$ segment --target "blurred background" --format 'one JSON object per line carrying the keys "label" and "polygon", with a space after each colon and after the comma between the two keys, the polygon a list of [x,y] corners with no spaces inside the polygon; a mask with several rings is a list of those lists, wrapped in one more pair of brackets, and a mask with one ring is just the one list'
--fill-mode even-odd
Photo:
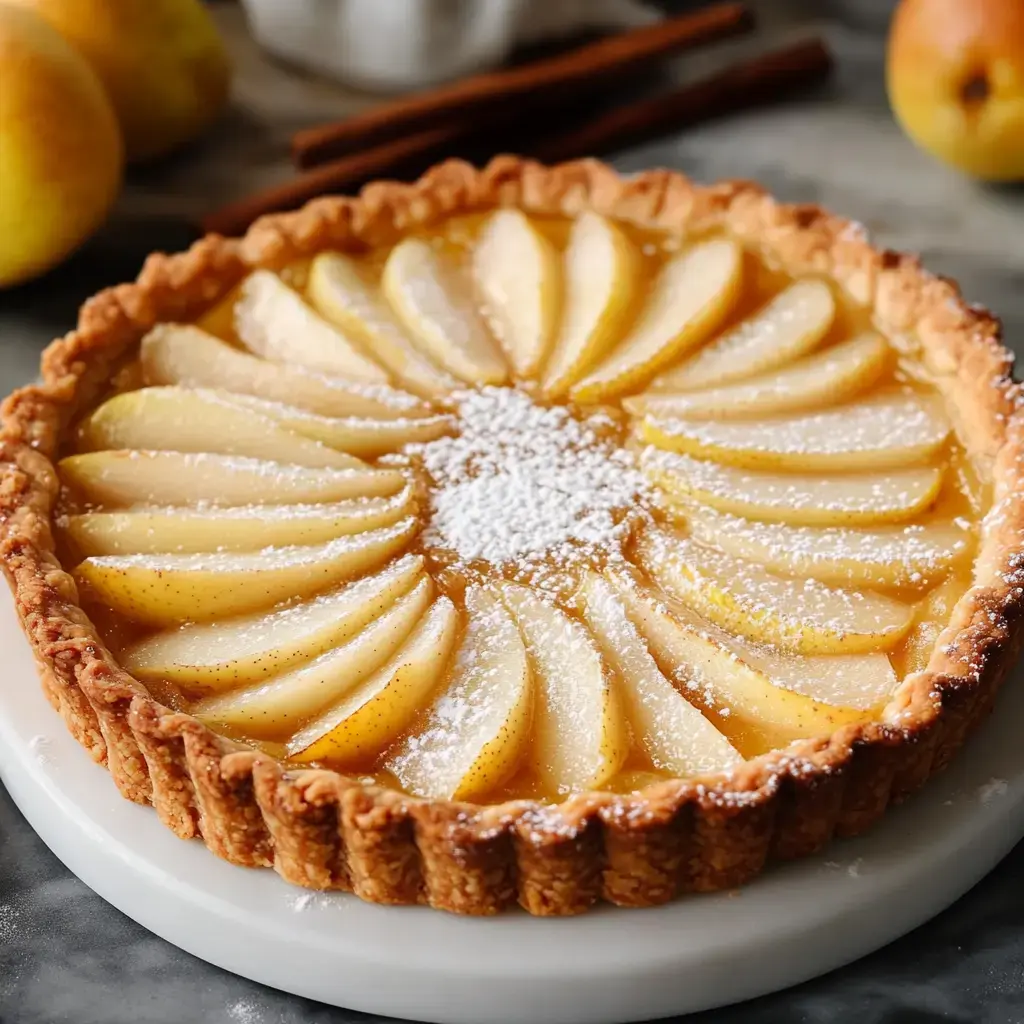
{"label": "blurred background", "polygon": [[[32,376],[42,342],[71,326],[78,303],[99,287],[133,277],[147,251],[183,248],[202,230],[203,218],[263,190],[295,181],[289,144],[300,129],[343,119],[401,94],[578,46],[599,33],[621,31],[659,18],[722,5],[674,0],[139,0],[0,0],[0,286],[0,309],[6,342],[0,354],[0,385],[4,390]],[[1012,180],[1024,178],[1024,3],[1008,0],[749,0],[755,28],[651,63],[642,74],[581,90],[572,118],[620,106],[633,96],[700,80],[801,39],[821,37],[836,60],[831,74],[798,82],[774,103],[758,105],[756,84],[731,113],[655,133],[632,146],[603,152],[625,170],[664,164],[702,179],[754,177],[784,199],[817,202],[864,222],[882,244],[920,252],[933,269],[960,277],[970,298],[1000,311],[1015,334],[1024,320],[1019,297],[1024,264],[1024,199]],[[496,148],[530,150],[529,130],[431,152],[423,167],[444,155],[485,156]],[[76,52],[54,55],[59,43]]]}
{"label": "blurred background", "polygon": [[[0,0],[0,393],[33,379],[43,346],[73,326],[80,302],[102,287],[135,277],[147,252],[183,248],[208,226],[283,203],[291,188],[315,195],[319,186],[292,158],[296,134],[477,74],[571,52],[589,40],[717,5],[672,0]],[[701,180],[754,178],[784,200],[818,203],[865,224],[878,244],[920,253],[930,270],[957,278],[969,300],[989,307],[1004,320],[1009,347],[1024,346],[1024,0],[748,0],[744,31],[654,62],[624,80],[592,76],[567,104],[557,89],[543,99],[546,126],[576,129],[619,109],[619,128],[637,128],[631,104],[725,74],[674,107],[656,130],[612,135],[600,154],[625,171],[667,165]],[[0,915],[0,1020],[116,1024],[122,1021],[354,1021],[368,1018],[318,1009],[221,974],[147,935],[72,879],[42,846],[0,789],[0,907],[19,906],[19,942],[7,942]],[[1019,849],[992,876],[937,921],[861,963],[777,997],[699,1018],[703,1021],[838,1021],[885,1022],[947,1020],[1009,1024],[1024,1020],[1023,849]],[[535,146],[533,111],[521,123],[439,147],[422,160]],[[818,38],[832,57],[828,73],[803,50],[785,61],[786,90],[736,69]],[[5,1007],[4,974],[18,966],[17,1014]]]}

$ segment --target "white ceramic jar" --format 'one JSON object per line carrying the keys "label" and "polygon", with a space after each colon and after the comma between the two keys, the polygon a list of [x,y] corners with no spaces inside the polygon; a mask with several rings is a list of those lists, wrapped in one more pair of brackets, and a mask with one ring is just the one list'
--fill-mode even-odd
{"label": "white ceramic jar", "polygon": [[243,0],[253,33],[263,47],[278,57],[360,88],[384,93],[418,89],[483,70],[504,60],[515,45],[585,28],[634,26],[656,19],[656,13],[636,0]]}

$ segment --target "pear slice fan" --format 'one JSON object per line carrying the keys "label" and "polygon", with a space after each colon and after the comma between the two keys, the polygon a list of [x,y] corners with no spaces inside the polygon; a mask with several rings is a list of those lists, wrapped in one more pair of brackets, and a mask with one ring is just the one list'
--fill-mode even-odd
{"label": "pear slice fan", "polygon": [[[966,494],[963,456],[938,394],[908,373],[885,337],[849,313],[849,301],[827,282],[811,278],[767,286],[739,239],[701,234],[666,247],[592,211],[562,225],[538,214],[500,208],[441,239],[417,233],[368,256],[328,251],[291,270],[254,269],[193,325],[162,323],[148,331],[136,360],[73,428],[57,469],[62,488],[57,526],[86,607],[119,626],[109,642],[125,668],[166,700],[232,738],[300,764],[354,771],[423,798],[488,802],[528,796],[551,800],[594,789],[623,793],[659,780],[730,772],[749,758],[879,716],[905,673],[922,665],[968,580],[981,488]],[[558,404],[580,447],[605,431],[617,447],[613,477],[634,474],[637,501],[608,511],[606,536],[580,538],[512,565],[434,548],[442,474],[448,462],[463,468],[467,494],[494,475],[505,489],[483,525],[498,534],[529,534],[530,503],[522,499],[529,462],[552,467],[549,406]],[[472,450],[466,396],[517,390],[488,450]]]}

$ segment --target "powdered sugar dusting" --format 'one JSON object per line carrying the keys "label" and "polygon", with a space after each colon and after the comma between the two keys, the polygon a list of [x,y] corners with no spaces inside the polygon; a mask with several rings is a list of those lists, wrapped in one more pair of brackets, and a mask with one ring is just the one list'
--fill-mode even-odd
{"label": "powdered sugar dusting", "polygon": [[460,563],[483,559],[496,563],[543,559],[563,564],[589,550],[613,556],[632,526],[646,486],[632,453],[620,447],[609,428],[614,424],[600,412],[580,421],[565,407],[545,407],[534,403],[526,393],[512,388],[489,387],[456,395],[461,433],[405,449],[420,456],[434,483],[430,523],[424,538],[427,544],[453,552]]}

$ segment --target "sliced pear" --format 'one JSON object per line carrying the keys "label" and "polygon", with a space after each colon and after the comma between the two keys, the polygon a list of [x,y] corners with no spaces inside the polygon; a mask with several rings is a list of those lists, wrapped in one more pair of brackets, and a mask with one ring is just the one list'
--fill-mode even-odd
{"label": "sliced pear", "polygon": [[316,544],[339,537],[389,526],[416,511],[414,488],[409,487],[390,498],[357,498],[331,504],[259,505],[195,510],[176,507],[142,506],[121,512],[99,512],[68,516],[63,525],[80,556],[173,552],[252,551],[273,546]]}
{"label": "sliced pear", "polygon": [[356,685],[385,664],[407,639],[428,610],[434,595],[434,585],[428,577],[422,577],[416,585],[348,641],[325,652],[310,662],[254,686],[207,697],[191,708],[191,713],[209,724],[228,728],[256,738],[278,738],[286,735],[349,693]]}
{"label": "sliced pear", "polygon": [[561,304],[561,266],[559,253],[520,210],[503,209],[492,214],[483,228],[473,252],[473,269],[476,282],[483,298],[493,332],[501,344],[516,375],[521,378],[535,378],[551,345]]}
{"label": "sliced pear", "polygon": [[869,525],[901,522],[914,517],[934,502],[943,483],[941,469],[928,467],[889,471],[883,475],[875,473],[819,475],[781,474],[743,470],[648,447],[641,455],[641,467],[647,476],[672,496],[702,503],[727,513],[764,520],[802,525]]}
{"label": "sliced pear", "polygon": [[[702,627],[695,618],[671,612],[665,603],[614,575],[610,578],[631,622],[643,637],[659,667],[691,699],[707,710],[720,730],[750,756],[788,743],[797,738],[830,734],[845,724],[864,720],[870,712],[861,707],[834,706],[782,687],[767,673],[744,659],[745,652],[733,642],[723,641],[718,630],[709,623]],[[813,657],[818,672],[849,671],[848,661],[864,662],[875,658],[884,665],[887,694],[895,684],[895,676],[884,655]],[[874,709],[881,700],[875,699],[869,707]],[[806,660],[793,655],[790,661]]]}
{"label": "sliced pear", "polygon": [[366,468],[340,469],[317,469],[243,457],[197,453],[138,451],[104,451],[66,457],[58,464],[62,480],[85,498],[107,505],[122,506],[143,503],[174,506],[199,504],[224,505],[331,502],[357,497],[389,496],[403,489],[405,477],[397,471]]}
{"label": "sliced pear", "polygon": [[952,524],[938,523],[882,527],[871,530],[857,530],[840,527],[825,528],[805,527],[751,521],[743,518],[696,509],[688,517],[691,534],[699,541],[717,547],[731,556],[758,563],[775,572],[800,578],[812,577],[826,582],[889,586],[918,585],[947,572],[971,550],[972,538],[968,532]]}
{"label": "sliced pear", "polygon": [[732,310],[740,294],[742,284],[743,256],[741,248],[732,240],[716,239],[697,244],[664,264],[639,319],[607,358],[571,390],[572,397],[579,402],[600,401],[637,387],[661,368],[707,340]]}
{"label": "sliced pear", "polygon": [[563,793],[584,791],[602,786],[621,768],[629,749],[629,735],[621,700],[611,675],[585,627],[526,587],[504,582],[498,592],[515,617],[524,639],[536,685],[536,701],[532,758],[536,774],[548,791]]}
{"label": "sliced pear", "polygon": [[573,223],[563,261],[565,292],[561,323],[543,374],[543,390],[548,397],[561,397],[602,358],[621,337],[639,285],[640,263],[636,250],[620,229],[603,217],[588,211],[580,215]]}
{"label": "sliced pear", "polygon": [[582,587],[584,617],[605,658],[616,670],[635,733],[654,767],[681,776],[708,774],[732,768],[743,760],[724,735],[665,678],[641,636],[627,615],[622,603],[607,581],[592,572]]}
{"label": "sliced pear", "polygon": [[386,764],[407,792],[430,798],[464,800],[481,799],[504,783],[514,772],[527,747],[531,732],[533,699],[532,680],[526,652],[518,627],[507,609],[496,597],[474,586],[465,593],[468,624],[454,663],[450,683],[433,707],[424,726],[403,742]]}
{"label": "sliced pear", "polygon": [[244,346],[259,356],[274,362],[300,366],[319,373],[374,384],[386,384],[389,376],[380,366],[358,350],[353,343],[310,308],[301,297],[270,270],[256,270],[243,281],[234,309],[236,334]]}
{"label": "sliced pear", "polygon": [[806,279],[794,283],[780,293],[757,313],[699,352],[655,381],[653,387],[658,390],[681,391],[710,387],[764,373],[790,362],[815,348],[829,331],[835,314],[835,300],[829,287],[822,281]]}
{"label": "sliced pear", "polygon": [[353,467],[363,465],[358,459],[281,426],[271,418],[232,403],[227,393],[170,386],[147,388],[115,396],[96,409],[79,427],[77,437],[79,451],[93,451],[103,449],[140,449],[214,453],[247,456],[311,467]]}
{"label": "sliced pear", "polygon": [[226,621],[184,627],[154,635],[123,651],[119,659],[126,670],[142,680],[165,679],[180,685],[216,692],[260,682],[324,653],[354,637],[413,588],[422,577],[424,561],[421,557],[407,554],[377,574],[355,581],[332,593],[269,614],[260,613]]}
{"label": "sliced pear", "polygon": [[443,596],[437,599],[404,644],[389,661],[337,704],[296,734],[288,744],[288,754],[300,762],[326,761],[355,762],[366,761],[390,744],[407,728],[419,709],[429,702],[432,693],[442,682],[459,634],[459,614],[449,599]]}
{"label": "sliced pear", "polygon": [[238,297],[239,285],[235,285],[222,297],[195,320],[195,325],[202,330],[232,343],[237,342],[234,327],[234,307]]}
{"label": "sliced pear", "polygon": [[339,538],[320,545],[271,548],[252,553],[172,554],[89,557],[79,564],[75,574],[88,585],[99,600],[130,620],[161,626],[190,621],[197,622],[249,613],[289,599],[309,597],[369,571],[400,552],[420,529],[418,519],[411,518],[381,530]]}
{"label": "sliced pear", "polygon": [[469,287],[458,280],[455,273],[430,244],[419,239],[410,238],[398,243],[389,256],[382,275],[382,291],[405,328],[426,353],[450,373],[469,383],[499,385],[508,381],[508,370],[498,348],[473,304]]}
{"label": "sliced pear", "polygon": [[431,414],[430,406],[411,394],[380,384],[367,384],[328,378],[298,367],[272,363],[243,352],[195,327],[172,324],[161,324],[152,329],[142,341],[140,355],[145,381],[149,385],[176,385],[221,389],[294,405],[325,416],[362,416],[389,419]]}
{"label": "sliced pear", "polygon": [[666,778],[665,774],[646,769],[628,769],[619,773],[614,777],[603,787],[606,791],[626,795],[638,793],[650,786],[665,782]]}
{"label": "sliced pear", "polygon": [[423,443],[453,432],[456,427],[456,419],[448,414],[401,419],[385,419],[350,417],[340,418],[319,416],[296,407],[243,395],[228,395],[227,400],[243,406],[276,423],[287,430],[352,454],[368,458],[395,451],[410,443]]}
{"label": "sliced pear", "polygon": [[[800,655],[754,641],[721,628],[662,591],[654,592],[638,582],[636,573],[616,571],[608,576],[626,598],[629,592],[623,585],[655,602],[660,613],[667,614],[682,627],[723,648],[750,668],[763,674],[777,687],[797,693],[835,708],[847,707],[862,710],[876,710],[892,693],[899,681],[887,655],[881,652],[841,655]],[[627,602],[630,616],[634,611],[634,603]]]}
{"label": "sliced pear", "polygon": [[459,386],[459,382],[424,355],[409,337],[392,312],[377,286],[352,258],[340,253],[322,253],[313,260],[310,270],[307,291],[309,300],[320,315],[359,341],[364,349],[388,369],[401,384],[417,394],[432,398],[445,395]]}
{"label": "sliced pear", "polygon": [[961,574],[951,576],[931,590],[917,606],[914,625],[901,652],[900,663],[904,676],[913,672],[926,670],[940,636],[950,622],[955,606],[970,586],[970,578]]}
{"label": "sliced pear", "polygon": [[879,334],[865,333],[820,352],[806,357],[780,370],[742,382],[704,390],[671,394],[654,391],[624,399],[623,406],[634,415],[650,414],[657,417],[692,419],[749,419],[782,413],[799,412],[836,404],[861,391],[876,380],[888,363],[890,347]]}
{"label": "sliced pear", "polygon": [[738,560],[677,535],[651,529],[640,541],[637,548],[638,563],[668,593],[724,629],[804,654],[847,654],[892,648],[908,631],[913,621],[912,607],[879,594],[831,588],[815,580],[798,581],[777,576],[754,564]]}
{"label": "sliced pear", "polygon": [[774,648],[748,642],[742,637],[721,632],[725,637],[720,643],[731,650],[751,668],[764,673],[775,685],[836,708],[850,708],[862,711],[877,711],[891,696],[899,681],[887,654],[877,652],[855,655],[794,655]]}
{"label": "sliced pear", "polygon": [[936,454],[949,436],[950,424],[936,402],[909,395],[884,395],[824,411],[751,422],[704,423],[681,420],[662,420],[648,416],[641,423],[643,439],[660,447],[746,468],[812,472],[900,468],[925,462]]}

